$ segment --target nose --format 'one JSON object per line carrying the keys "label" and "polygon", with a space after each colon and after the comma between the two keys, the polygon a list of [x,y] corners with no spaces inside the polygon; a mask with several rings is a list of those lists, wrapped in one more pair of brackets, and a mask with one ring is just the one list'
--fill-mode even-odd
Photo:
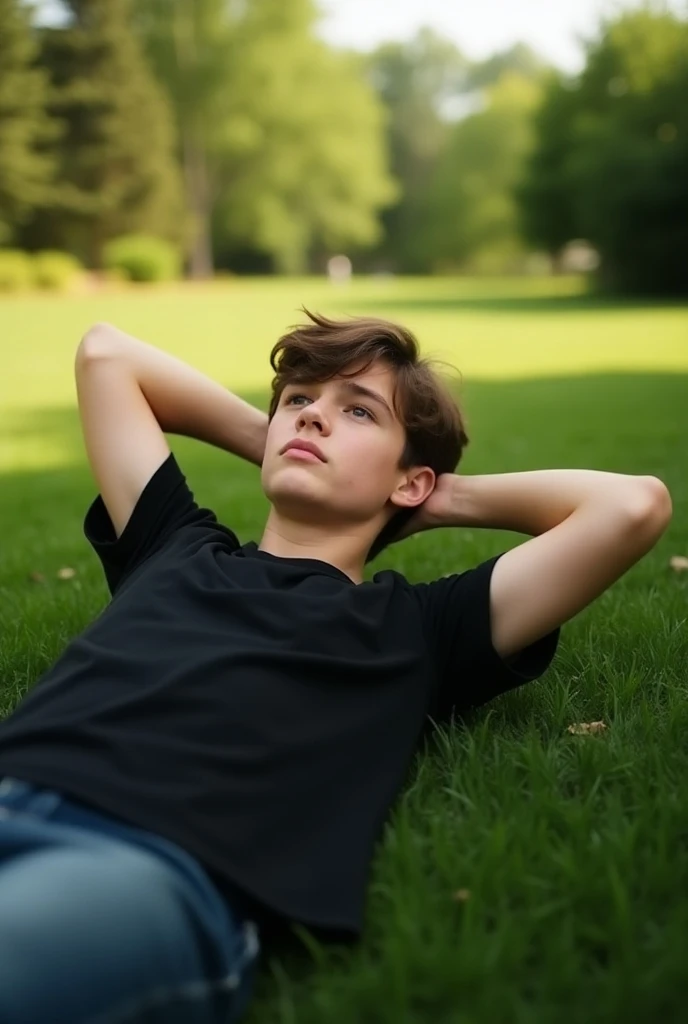
{"label": "nose", "polygon": [[320,399],[301,407],[299,411],[299,415],[296,423],[297,429],[301,429],[305,427],[310,427],[315,429],[322,435],[327,435],[330,431],[330,424]]}

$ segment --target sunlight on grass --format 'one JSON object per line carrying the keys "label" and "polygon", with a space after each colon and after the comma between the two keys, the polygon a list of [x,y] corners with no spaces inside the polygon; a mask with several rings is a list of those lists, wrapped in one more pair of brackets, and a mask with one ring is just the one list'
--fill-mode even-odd
{"label": "sunlight on grass", "polygon": [[80,450],[64,436],[23,436],[13,431],[13,417],[0,411],[0,472],[29,473],[37,469],[63,467],[84,461],[85,456],[83,449]]}
{"label": "sunlight on grass", "polygon": [[270,379],[269,350],[280,335],[301,318],[300,304],[331,315],[375,315],[399,320],[416,332],[426,354],[452,362],[466,378],[494,379],[557,375],[613,369],[678,371],[688,369],[688,306],[601,302],[582,296],[583,283],[577,279],[473,280],[458,279],[368,278],[338,288],[319,278],[274,280],[240,279],[207,285],[151,288],[75,298],[33,296],[0,301],[0,333],[6,389],[0,407],[74,406],[73,357],[79,339],[91,324],[104,319],[190,362],[228,386],[240,390],[268,387]]}

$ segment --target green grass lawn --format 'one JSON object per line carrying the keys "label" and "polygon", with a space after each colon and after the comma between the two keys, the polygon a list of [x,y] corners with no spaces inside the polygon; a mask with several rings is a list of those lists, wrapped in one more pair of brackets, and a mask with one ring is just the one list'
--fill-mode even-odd
{"label": "green grass lawn", "polygon": [[[578,281],[370,280],[339,289],[320,281],[246,281],[75,298],[27,297],[0,301],[0,344],[3,360],[0,407],[0,715],[9,709],[108,601],[103,575],[82,534],[83,515],[95,492],[81,442],[73,379],[73,351],[88,324],[106,319],[166,349],[265,406],[270,344],[298,317],[300,303],[327,313],[366,313],[397,318],[416,330],[426,351],[453,362],[463,374],[460,396],[467,411],[471,441],[460,471],[472,474],[558,467],[583,467],[661,476],[673,493],[674,521],[656,548],[592,606],[565,627],[555,663],[543,679],[494,701],[419,751],[410,783],[395,807],[373,863],[365,938],[354,950],[307,941],[301,952],[265,956],[249,1024],[499,1024],[683,1022],[688,993],[688,575],[669,568],[672,554],[688,555],[688,306],[611,302],[586,297]],[[259,538],[267,507],[255,468],[188,438],[170,438],[197,498],[246,540]],[[392,566],[416,581],[467,568],[524,538],[494,531],[467,530],[425,534],[386,551],[368,571]],[[568,724],[597,720],[608,724],[601,736],[570,735]],[[62,566],[77,570],[69,581],[56,578]]]}

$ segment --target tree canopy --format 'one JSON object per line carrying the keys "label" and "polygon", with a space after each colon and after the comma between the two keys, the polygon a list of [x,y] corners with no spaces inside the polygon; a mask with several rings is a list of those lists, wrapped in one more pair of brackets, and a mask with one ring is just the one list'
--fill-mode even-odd
{"label": "tree canopy", "polygon": [[303,271],[320,245],[329,249],[374,242],[379,235],[378,210],[396,195],[387,167],[382,129],[383,107],[360,73],[357,58],[332,52],[311,32],[316,13],[312,0],[254,0],[251,4],[227,3],[223,0],[178,0],[171,13],[165,0],[140,0],[138,24],[157,72],[172,99],[176,115],[189,204],[195,216],[195,238],[192,254],[193,272],[202,277],[212,268],[213,228],[216,243],[227,251],[249,247],[268,253],[278,271]]}
{"label": "tree canopy", "polygon": [[556,270],[571,240],[586,239],[600,254],[599,282],[625,292],[688,294],[688,19],[656,2],[606,18],[586,44],[584,69],[573,77],[554,69],[522,42],[479,61],[470,61],[454,43],[426,27],[408,41],[384,43],[368,54],[333,48],[317,36],[318,0],[53,0],[48,25],[31,17],[41,0],[0,0],[0,245],[64,249],[94,268],[102,267],[105,244],[121,235],[148,235],[147,252],[162,239],[176,246],[191,276],[208,277],[217,267],[242,272],[298,273],[321,269],[337,251],[351,256],[356,270],[405,273],[522,271],[530,266],[533,251],[548,253]]}
{"label": "tree canopy", "polygon": [[555,254],[571,238],[586,238],[601,252],[601,278],[608,287],[621,290],[675,293],[688,293],[688,106],[688,21],[665,12],[642,8],[605,24],[599,37],[588,45],[586,66],[580,76],[569,81],[561,76],[552,78],[536,122],[537,141],[518,192],[527,238]]}

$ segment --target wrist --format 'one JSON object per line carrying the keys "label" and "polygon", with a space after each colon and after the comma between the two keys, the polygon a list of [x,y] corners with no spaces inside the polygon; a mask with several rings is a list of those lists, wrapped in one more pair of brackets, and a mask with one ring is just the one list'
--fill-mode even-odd
{"label": "wrist", "polygon": [[222,432],[215,444],[223,450],[240,457],[250,464],[260,467],[263,461],[267,436],[268,422],[268,415],[227,390],[221,418],[215,421],[222,424]]}
{"label": "wrist", "polygon": [[475,490],[475,477],[452,474],[449,480],[449,484],[446,501],[442,506],[439,525],[445,527],[476,527],[481,525]]}
{"label": "wrist", "polygon": [[438,476],[434,490],[421,508],[417,530],[425,530],[446,527],[476,525],[469,521],[470,495],[470,477],[448,473]]}
{"label": "wrist", "polygon": [[247,442],[247,461],[261,468],[263,462],[269,423],[267,414],[256,409],[257,414],[251,428],[250,437]]}

